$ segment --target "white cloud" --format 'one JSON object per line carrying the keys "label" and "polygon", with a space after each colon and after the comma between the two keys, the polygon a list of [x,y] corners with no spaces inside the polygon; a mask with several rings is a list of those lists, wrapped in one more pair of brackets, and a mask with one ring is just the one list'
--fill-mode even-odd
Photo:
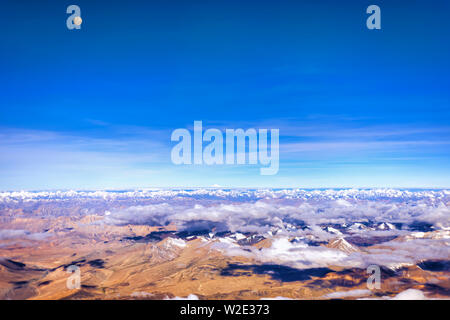
{"label": "white cloud", "polygon": [[422,291],[415,289],[408,289],[402,292],[401,292],[391,299],[394,300],[423,300],[427,299]]}
{"label": "white cloud", "polygon": [[280,296],[275,296],[277,297],[262,298],[259,300],[292,300],[294,299],[286,297]]}
{"label": "white cloud", "polygon": [[16,229],[2,229],[4,230],[0,230],[0,240],[19,239],[37,240],[42,240],[50,236],[50,234],[46,233],[33,233],[26,230]]}
{"label": "white cloud", "polygon": [[187,297],[179,297],[177,296],[172,298],[168,298],[168,297],[163,300],[199,300],[199,297],[197,295],[193,294],[189,294]]}
{"label": "white cloud", "polygon": [[335,292],[327,294],[322,297],[326,298],[331,299],[336,299],[352,297],[358,297],[371,295],[372,291],[365,289],[355,289],[357,290],[341,291]]}
{"label": "white cloud", "polygon": [[[181,203],[173,201],[143,206],[135,206],[120,210],[112,211],[107,221],[111,223],[138,223],[145,224],[147,219],[149,223],[159,223],[176,222],[180,227],[194,221],[206,221],[228,230],[246,232],[267,232],[273,226],[282,228],[285,223],[291,220],[302,220],[325,239],[330,237],[332,233],[322,232],[315,226],[322,224],[352,224],[356,222],[372,221],[378,225],[383,222],[408,224],[417,221],[422,221],[430,223],[441,229],[450,227],[450,210],[443,200],[435,200],[449,197],[442,191],[437,195],[433,192],[427,195],[420,193],[407,194],[402,193],[403,198],[397,200],[399,196],[396,192],[373,190],[371,197],[379,196],[382,200],[365,199],[369,195],[363,190],[360,195],[363,199],[347,198],[329,199],[343,195],[339,193],[323,191],[318,194],[314,191],[310,192],[311,198],[307,200],[307,194],[298,191],[298,199],[288,192],[289,197],[279,195],[279,191],[261,191],[250,196],[257,198],[270,193],[272,198],[242,202],[234,201],[236,197],[233,193],[225,191],[209,190],[198,190],[188,192],[164,191],[145,192],[146,197],[163,199],[196,198],[195,206],[190,202]],[[202,200],[215,194],[226,201],[216,201],[214,205]],[[397,235],[402,234],[402,230],[378,230],[386,235]],[[353,232],[361,232],[355,228]],[[124,197],[123,193],[117,197]],[[224,197],[221,192],[227,193]],[[365,232],[374,230],[362,230]],[[12,195],[8,194],[4,198]]]}

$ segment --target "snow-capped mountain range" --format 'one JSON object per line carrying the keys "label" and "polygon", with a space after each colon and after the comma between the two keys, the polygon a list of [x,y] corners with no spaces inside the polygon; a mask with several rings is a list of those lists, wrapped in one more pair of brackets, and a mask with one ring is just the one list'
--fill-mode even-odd
{"label": "snow-capped mountain range", "polygon": [[230,189],[208,188],[198,188],[194,189],[150,189],[114,191],[76,191],[72,190],[66,191],[22,191],[0,192],[0,202],[16,201],[51,200],[78,199],[101,199],[108,200],[134,198],[140,199],[144,198],[155,199],[187,198],[214,199],[243,199],[248,200],[271,199],[292,199],[315,200],[360,199],[358,200],[389,199],[414,200],[427,199],[449,199],[450,195],[450,190],[417,190],[395,189],[319,189],[315,190],[301,189]]}

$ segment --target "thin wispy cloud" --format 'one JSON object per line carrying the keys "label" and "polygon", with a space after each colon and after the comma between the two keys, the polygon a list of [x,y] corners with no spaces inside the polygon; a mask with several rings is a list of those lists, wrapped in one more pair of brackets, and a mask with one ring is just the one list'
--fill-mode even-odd
{"label": "thin wispy cloud", "polygon": [[[192,185],[191,179],[195,176],[197,186],[213,185],[242,186],[242,177],[247,177],[248,181],[255,181],[255,166],[214,166],[202,168],[197,166],[174,166],[170,161],[170,152],[173,145],[169,138],[172,128],[168,127],[158,129],[132,125],[118,125],[100,121],[84,131],[57,131],[10,128],[4,127],[0,129],[1,170],[5,183],[13,184],[2,188],[9,190],[16,184],[18,188],[24,188],[28,184],[35,189],[40,183],[30,183],[26,180],[38,180],[49,181],[41,187],[72,187],[82,185],[81,177],[88,178],[90,187],[161,186],[187,186]],[[355,167],[358,163],[367,168],[392,168],[404,166],[405,162],[414,167],[423,167],[423,161],[440,161],[450,152],[447,127],[405,126],[401,127],[389,126],[370,126],[354,128],[355,124],[343,122],[339,127],[335,125],[329,128],[324,124],[299,123],[287,120],[273,121],[280,130],[280,176],[266,182],[268,186],[307,186],[314,178],[314,171],[307,172],[302,169],[319,169],[328,174],[331,182],[336,167],[343,168]],[[272,128],[267,121],[230,123],[220,122],[205,122],[204,131],[214,125],[224,129],[234,126],[244,129],[251,127],[260,128],[265,127]],[[409,182],[402,186],[423,186],[423,182],[413,185]],[[350,183],[349,186],[358,186],[358,182]],[[56,183],[57,177],[65,177]],[[302,184],[295,184],[295,178]],[[372,185],[370,181],[363,186]],[[396,186],[386,182],[387,186]]]}

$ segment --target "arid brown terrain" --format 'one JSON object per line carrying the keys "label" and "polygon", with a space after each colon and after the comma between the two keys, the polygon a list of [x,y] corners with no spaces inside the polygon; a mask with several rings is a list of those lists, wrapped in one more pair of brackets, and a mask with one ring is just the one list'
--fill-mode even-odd
{"label": "arid brown terrain", "polygon": [[[254,299],[269,298],[320,299],[391,298],[410,289],[422,293],[423,297],[446,299],[450,297],[449,243],[450,231],[414,221],[416,227],[401,228],[390,223],[369,222],[358,217],[363,223],[336,223],[340,219],[327,223],[318,221],[315,225],[298,221],[267,222],[270,231],[224,228],[220,231],[217,223],[207,230],[204,216],[194,220],[196,228],[188,228],[185,216],[180,216],[181,207],[176,207],[172,215],[173,221],[157,224],[149,218],[160,214],[165,202],[139,200],[139,208],[133,215],[145,214],[146,220],[129,219],[128,223],[123,223],[123,211],[136,206],[136,199],[89,199],[71,198],[63,200],[3,201],[0,213],[0,299],[170,299],[176,297],[206,299]],[[187,217],[192,215],[192,203],[202,203],[202,210],[210,213],[212,222],[223,222],[210,210],[220,204],[236,206],[235,202],[222,200],[172,199],[174,204],[188,207]],[[367,284],[369,263],[380,266],[381,287],[370,290]],[[79,267],[80,288],[70,288],[70,282],[75,274],[69,272],[71,266]],[[252,212],[246,212],[247,216],[262,220]],[[256,206],[266,206],[253,201]],[[419,226],[428,230],[418,231]]]}

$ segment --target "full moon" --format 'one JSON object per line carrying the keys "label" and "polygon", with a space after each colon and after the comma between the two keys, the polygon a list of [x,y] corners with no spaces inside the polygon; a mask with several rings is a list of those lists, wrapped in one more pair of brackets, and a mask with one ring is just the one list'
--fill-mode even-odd
{"label": "full moon", "polygon": [[77,26],[81,25],[82,21],[82,18],[80,16],[76,16],[78,17],[75,17],[73,21],[75,25],[79,25]]}

